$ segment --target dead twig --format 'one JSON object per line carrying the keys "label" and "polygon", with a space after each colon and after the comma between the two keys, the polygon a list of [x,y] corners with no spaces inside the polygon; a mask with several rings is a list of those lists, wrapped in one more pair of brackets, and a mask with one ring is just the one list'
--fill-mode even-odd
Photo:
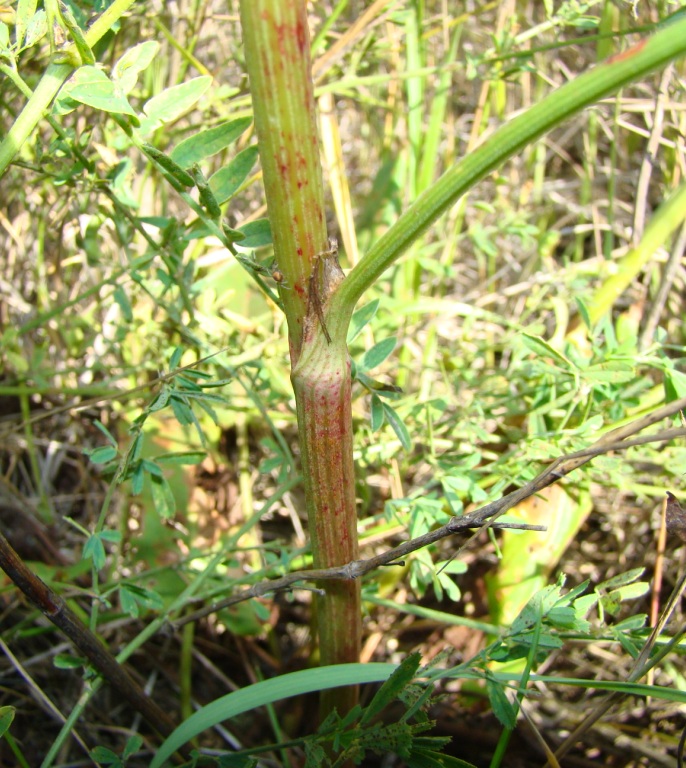
{"label": "dead twig", "polygon": [[388,551],[367,559],[356,560],[334,568],[292,572],[279,578],[258,583],[233,595],[171,622],[172,628],[177,629],[189,622],[196,621],[221,609],[243,601],[290,588],[300,581],[350,580],[358,578],[379,567],[395,563],[407,555],[444,538],[469,529],[478,529],[460,548],[454,556],[467,547],[477,535],[487,528],[516,528],[528,530],[546,530],[541,526],[530,526],[523,524],[498,523],[496,519],[513,507],[558,481],[596,456],[648,442],[662,442],[686,435],[686,428],[668,429],[655,434],[629,439],[630,436],[686,408],[686,398],[681,398],[641,418],[608,433],[588,448],[556,459],[539,475],[521,488],[467,515],[452,518],[446,525],[410,540]]}

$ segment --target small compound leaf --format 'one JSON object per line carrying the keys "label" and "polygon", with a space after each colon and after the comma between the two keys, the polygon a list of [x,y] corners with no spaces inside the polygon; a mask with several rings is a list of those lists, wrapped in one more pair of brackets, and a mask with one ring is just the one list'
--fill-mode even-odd
{"label": "small compound leaf", "polygon": [[257,145],[251,145],[241,152],[226,166],[222,168],[210,177],[209,185],[219,205],[230,199],[244,182],[254,165],[258,155]]}
{"label": "small compound leaf", "polygon": [[250,117],[244,117],[222,124],[210,129],[199,132],[183,140],[172,150],[171,155],[172,160],[184,168],[188,168],[194,164],[221,151],[237,140],[253,121]]}

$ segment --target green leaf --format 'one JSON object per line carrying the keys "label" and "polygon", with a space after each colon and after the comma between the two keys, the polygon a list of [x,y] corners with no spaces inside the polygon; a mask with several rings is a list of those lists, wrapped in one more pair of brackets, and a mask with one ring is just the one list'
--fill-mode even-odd
{"label": "green leaf", "polygon": [[421,656],[417,651],[409,655],[392,674],[380,688],[364,711],[359,723],[362,725],[366,724],[396,699],[413,679],[419,667],[421,660]]}
{"label": "green leaf", "polygon": [[583,369],[581,373],[583,380],[592,384],[597,383],[603,383],[618,384],[630,382],[635,378],[635,368],[627,363],[616,361],[607,361],[609,362],[596,364]]}
{"label": "green leaf", "polygon": [[30,20],[26,28],[26,32],[23,43],[22,49],[26,49],[31,47],[41,40],[47,34],[48,26],[48,20],[45,11],[41,9],[36,12]]}
{"label": "green leaf", "polygon": [[84,665],[84,659],[73,655],[60,653],[55,656],[53,662],[54,668],[72,670],[82,668]]}
{"label": "green leaf", "polygon": [[66,87],[66,95],[76,101],[106,112],[136,116],[135,112],[122,92],[107,76],[103,71],[94,66],[81,66],[75,73]]}
{"label": "green leaf", "polygon": [[133,471],[131,485],[132,492],[134,496],[140,495],[143,490],[145,475],[144,468],[140,462]]}
{"label": "green leaf", "polygon": [[272,244],[272,236],[269,219],[260,219],[252,222],[238,228],[238,231],[242,233],[245,237],[240,242],[240,249],[254,249],[266,246]]}
{"label": "green leaf", "polygon": [[123,611],[134,618],[139,617],[139,605],[150,608],[154,610],[160,610],[163,606],[163,602],[159,594],[153,591],[131,584],[125,584],[119,588],[119,598],[121,607]]}
{"label": "green leaf", "polygon": [[[24,37],[29,24],[36,14],[37,0],[19,0],[16,7],[15,26],[15,38],[17,49],[21,50],[23,46]],[[42,14],[45,20],[45,11],[41,11]]]}
{"label": "green leaf", "polygon": [[516,722],[516,711],[514,707],[507,697],[501,684],[497,683],[490,679],[486,680],[486,687],[490,703],[494,714],[501,724],[509,729],[514,729]]}
{"label": "green leaf", "polygon": [[645,573],[645,568],[639,567],[619,574],[596,585],[596,590],[610,590],[622,587],[636,582]]}
{"label": "green leaf", "polygon": [[16,709],[12,706],[2,706],[0,709],[0,739],[7,732],[14,719]]}
{"label": "green leaf", "polygon": [[255,163],[258,155],[258,145],[251,145],[241,152],[226,166],[222,168],[210,177],[209,184],[219,204],[224,203],[232,197],[247,177]]}
{"label": "green leaf", "polygon": [[584,324],[589,331],[593,331],[590,315],[586,303],[579,297],[575,297],[575,299],[580,316]]}
{"label": "green leaf", "polygon": [[172,465],[195,465],[201,463],[207,456],[206,452],[202,451],[185,451],[187,452],[167,453],[156,456],[156,461],[163,464]]}
{"label": "green leaf", "polygon": [[192,411],[186,400],[176,395],[172,395],[170,402],[173,411],[176,418],[180,424],[185,426],[193,423],[194,419]]}
{"label": "green leaf", "polygon": [[371,407],[370,411],[371,421],[371,429],[375,432],[379,430],[383,425],[385,419],[384,412],[383,403],[377,394],[373,394],[371,400]]}
{"label": "green leaf", "polygon": [[378,299],[377,298],[365,305],[354,313],[352,317],[348,332],[347,341],[349,345],[373,318],[376,314],[380,303]]}
{"label": "green leaf", "polygon": [[668,403],[686,396],[686,374],[680,371],[674,370],[667,370],[665,373],[664,383],[665,395],[665,401]]}
{"label": "green leaf", "polygon": [[133,314],[131,306],[125,291],[122,287],[117,285],[113,293],[113,298],[121,310],[123,318],[128,322],[133,321]]}
{"label": "green leaf", "polygon": [[171,395],[171,390],[166,385],[160,392],[150,406],[148,406],[148,411],[152,413],[160,410],[164,408],[168,403],[169,399]]}
{"label": "green leaf", "polygon": [[523,343],[527,348],[538,356],[543,357],[548,357],[556,361],[565,368],[572,371],[577,368],[567,357],[554,348],[546,341],[542,338],[522,331],[519,337]]}
{"label": "green leaf", "polygon": [[394,409],[386,403],[382,403],[385,417],[394,431],[405,451],[410,451],[412,447],[412,442],[408,430]]}
{"label": "green leaf", "polygon": [[7,58],[12,58],[12,56],[9,52],[10,42],[9,28],[4,22],[0,22],[0,54]]}
{"label": "green leaf", "polygon": [[395,348],[397,340],[393,337],[389,337],[377,343],[372,347],[363,355],[362,359],[358,364],[358,370],[368,371],[378,366],[386,360],[391,355]]}
{"label": "green leaf", "polygon": [[161,518],[166,519],[172,518],[176,511],[176,502],[171,487],[165,477],[158,477],[150,476],[153,502],[157,511]]}
{"label": "green leaf", "polygon": [[188,168],[192,165],[219,152],[231,144],[248,128],[252,121],[251,117],[245,117],[221,124],[213,128],[199,132],[181,141],[172,151],[170,155],[173,160],[184,168]]}
{"label": "green leaf", "polygon": [[179,117],[191,108],[209,88],[212,82],[211,76],[202,76],[169,88],[149,100],[144,107],[144,112],[151,121],[169,122]]}
{"label": "green leaf", "polygon": [[95,534],[89,537],[84,546],[83,553],[83,559],[91,559],[96,570],[100,570],[104,567],[106,560],[106,553],[101,539],[99,535]]}
{"label": "green leaf", "polygon": [[117,62],[112,71],[112,78],[123,94],[128,94],[132,90],[136,83],[140,72],[145,70],[152,62],[159,50],[160,46],[156,41],[146,41],[135,46],[127,51]]}
{"label": "green leaf", "polygon": [[116,448],[118,447],[117,441],[107,428],[98,420],[96,419],[93,423],[99,431],[103,434],[110,444],[112,446]]}
{"label": "green leaf", "polygon": [[378,663],[359,664],[355,663],[330,666],[298,671],[249,685],[212,702],[199,710],[174,730],[158,749],[150,764],[150,768],[162,768],[168,758],[181,746],[207,729],[230,718],[281,699],[343,686],[385,681],[398,665]]}
{"label": "green leaf", "polygon": [[100,763],[111,766],[114,768],[124,768],[124,764],[117,754],[105,747],[101,746],[98,746],[91,750],[90,755],[95,763]]}
{"label": "green leaf", "polygon": [[170,370],[174,370],[178,367],[182,357],[184,349],[180,346],[177,346],[173,351],[170,360],[169,366]]}
{"label": "green leaf", "polygon": [[111,461],[117,457],[117,448],[110,446],[102,446],[92,450],[88,449],[84,450],[84,451],[92,463],[97,464],[105,464]]}

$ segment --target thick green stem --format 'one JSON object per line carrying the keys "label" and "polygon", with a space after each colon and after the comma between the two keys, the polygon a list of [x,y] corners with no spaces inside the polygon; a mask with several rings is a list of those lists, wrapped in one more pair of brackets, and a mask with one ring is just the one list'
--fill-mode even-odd
{"label": "thick green stem", "polygon": [[[350,363],[345,342],[346,326],[335,317],[326,317],[326,329],[322,322],[328,301],[341,281],[332,256],[317,258],[327,247],[326,219],[311,70],[309,34],[305,0],[241,0],[241,16],[244,45],[276,260],[285,280],[280,290],[288,323],[308,519],[315,568],[326,568],[355,560],[358,555],[352,435]],[[317,607],[321,663],[330,664],[358,661],[361,631],[360,595],[358,583],[325,583]],[[324,711],[335,705],[340,713],[356,702],[355,688],[323,699]]]}

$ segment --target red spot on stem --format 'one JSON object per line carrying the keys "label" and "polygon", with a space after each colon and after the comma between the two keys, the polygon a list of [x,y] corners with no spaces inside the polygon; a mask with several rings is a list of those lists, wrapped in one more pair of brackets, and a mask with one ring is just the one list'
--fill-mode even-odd
{"label": "red spot on stem", "polygon": [[648,39],[643,39],[636,44],[625,51],[613,55],[606,60],[606,64],[616,63],[631,57],[638,53],[647,43]]}

